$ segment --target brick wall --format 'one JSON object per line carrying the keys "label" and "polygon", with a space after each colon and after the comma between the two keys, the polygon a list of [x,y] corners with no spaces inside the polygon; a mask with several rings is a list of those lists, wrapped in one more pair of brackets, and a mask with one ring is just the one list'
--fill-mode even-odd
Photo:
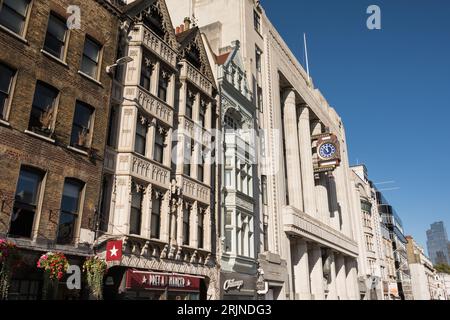
{"label": "brick wall", "polygon": [[[54,240],[57,232],[62,191],[65,177],[76,178],[85,182],[85,198],[81,223],[81,228],[89,228],[89,222],[93,223],[94,208],[98,203],[99,190],[101,182],[102,162],[108,123],[110,94],[112,82],[110,77],[105,71],[105,67],[115,62],[119,23],[119,17],[101,1],[89,0],[33,0],[28,27],[25,35],[26,43],[6,32],[0,28],[0,61],[18,70],[17,76],[8,119],[9,125],[0,124],[0,234],[7,233],[12,210],[14,194],[21,165],[29,165],[45,171],[46,175],[42,205],[40,212],[38,239]],[[60,90],[59,102],[57,108],[54,143],[32,136],[24,132],[27,128],[37,79],[43,81]],[[65,65],[50,58],[42,53],[50,10],[64,17],[69,17],[65,9],[70,5],[78,5],[81,10],[81,30],[69,30],[68,50]],[[94,158],[68,150],[76,99],[95,107],[93,135],[91,147],[97,153]],[[101,72],[98,84],[77,73],[80,68],[86,33],[103,45]]]}

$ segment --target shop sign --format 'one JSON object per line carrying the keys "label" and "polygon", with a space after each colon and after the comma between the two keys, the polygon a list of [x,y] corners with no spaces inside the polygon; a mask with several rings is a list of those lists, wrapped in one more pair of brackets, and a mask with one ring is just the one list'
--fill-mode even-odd
{"label": "shop sign", "polygon": [[160,273],[148,272],[133,270],[128,270],[126,276],[126,289],[159,289],[163,290],[167,288],[168,289],[176,291],[199,291],[200,283],[200,278],[196,277],[173,274]]}
{"label": "shop sign", "polygon": [[244,281],[242,280],[229,279],[224,282],[223,288],[225,291],[229,291],[231,289],[235,289],[239,291],[244,284]]}

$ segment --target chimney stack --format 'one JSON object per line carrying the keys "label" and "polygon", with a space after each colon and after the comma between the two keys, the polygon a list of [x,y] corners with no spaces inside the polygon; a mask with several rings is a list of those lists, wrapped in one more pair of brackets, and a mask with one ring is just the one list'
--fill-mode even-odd
{"label": "chimney stack", "polygon": [[186,31],[190,29],[190,27],[191,21],[189,17],[186,17],[184,20],[184,27],[186,28],[184,28]]}

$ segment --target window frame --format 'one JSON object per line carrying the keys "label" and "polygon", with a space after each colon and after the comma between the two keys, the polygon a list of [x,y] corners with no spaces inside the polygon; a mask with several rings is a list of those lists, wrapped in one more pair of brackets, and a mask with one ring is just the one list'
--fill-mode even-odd
{"label": "window frame", "polygon": [[[147,58],[151,61],[153,60],[148,56],[150,55],[143,54],[141,64],[140,76],[139,81],[139,86],[149,92],[153,91],[152,90],[153,81],[152,81],[154,70],[154,65],[151,67],[147,67],[145,59]],[[144,86],[142,82],[143,78],[148,80],[148,88]],[[144,72],[148,70],[150,70],[148,75]],[[158,91],[159,89],[159,83],[158,85]]]}
{"label": "window frame", "polygon": [[[95,108],[90,105],[79,100],[77,100],[75,104],[74,113],[73,115],[72,126],[70,141],[70,146],[74,148],[80,149],[89,149],[92,145],[93,134],[95,115]],[[84,146],[76,144],[73,144],[72,139],[73,131],[75,127],[75,117],[77,109],[79,105],[91,111],[91,113],[89,119],[89,126],[86,138],[86,145]],[[85,129],[83,126],[83,130]],[[78,123],[77,126],[79,126]]]}
{"label": "window frame", "polygon": [[[147,145],[148,139],[149,130],[148,126],[146,122],[146,118],[145,117],[138,114],[136,121],[136,126],[134,138],[134,146],[133,151],[136,153],[145,157],[147,153],[148,149]],[[144,148],[143,152],[137,150],[137,138],[143,139],[143,148]],[[138,130],[138,126],[142,126],[145,130],[145,134],[141,134]],[[146,123],[141,123],[144,121]],[[143,118],[144,120],[141,119]]]}
{"label": "window frame", "polygon": [[[38,168],[22,165],[20,168],[18,178],[17,176],[15,191],[15,197],[13,204],[13,214],[11,215],[8,227],[8,235],[14,238],[18,238],[33,239],[35,235],[36,230],[36,226],[40,218],[40,214],[45,187],[46,181],[46,172]],[[19,201],[16,199],[16,195],[18,191],[20,179],[21,175],[23,171],[37,175],[41,179],[38,181],[38,185],[36,189],[35,202],[34,204],[27,203],[23,201]],[[21,211],[24,207],[26,211],[28,207],[33,210],[33,220],[31,224],[31,228],[29,232],[30,236],[25,236],[11,233],[12,221],[15,209],[17,205]]]}
{"label": "window frame", "polygon": [[[170,82],[170,76],[168,72],[164,68],[160,67],[160,69],[158,77],[157,96],[160,100],[166,103],[168,103],[168,97]],[[161,89],[163,89],[164,94],[164,98],[161,97]],[[168,73],[168,74],[165,78],[164,73]],[[164,84],[164,86],[161,85]]]}
{"label": "window frame", "polygon": [[[159,192],[155,192],[152,196],[152,203],[150,215],[151,215],[150,232],[150,238],[153,239],[160,239],[161,233],[161,221],[162,195],[160,194],[156,194]],[[153,233],[153,229],[155,225],[156,224],[157,229],[157,233],[155,234]],[[159,206],[155,206],[155,201],[158,201]],[[158,211],[156,212],[154,207],[158,207]],[[155,222],[155,218],[157,218],[157,222]]]}
{"label": "window frame", "polygon": [[[35,0],[29,0],[26,10],[27,11],[25,16],[24,17],[23,24],[20,33],[18,33],[2,24],[0,24],[0,28],[2,28],[13,34],[18,36],[23,39],[26,37],[29,25],[30,18],[33,4]],[[4,3],[4,1],[0,1],[0,12],[2,11]]]}
{"label": "window frame", "polygon": [[190,235],[191,219],[191,206],[187,204],[185,204],[183,208],[183,231],[182,235],[183,241],[183,245],[188,246],[190,245],[190,241],[191,233]]}
{"label": "window frame", "polygon": [[[60,209],[60,214],[58,224],[58,229],[56,237],[56,243],[63,245],[72,245],[76,243],[76,239],[78,238],[81,221],[82,214],[84,203],[84,196],[86,185],[86,183],[78,179],[74,178],[65,178],[64,182],[61,196]],[[77,208],[76,212],[68,212],[62,210],[62,206],[64,194],[64,189],[67,183],[71,183],[78,186],[79,190]],[[60,236],[59,236],[61,224],[61,218],[62,214],[65,214],[74,216],[73,227],[72,239],[68,242],[60,242]]]}
{"label": "window frame", "polygon": [[[66,61],[67,53],[68,49],[68,45],[70,33],[70,29],[68,29],[66,24],[66,20],[54,11],[50,11],[49,16],[47,20],[47,27],[44,40],[43,50],[47,53],[60,60],[64,62]],[[65,26],[64,39],[61,50],[60,56],[58,56],[54,55],[52,51],[47,50],[46,46],[47,38],[49,31],[50,20],[52,17],[59,21],[57,22],[63,22],[64,26]]]}
{"label": "window frame", "polygon": [[254,9],[254,17],[253,21],[254,23],[254,29],[259,33],[257,34],[261,34],[261,15],[256,11],[258,10]]}
{"label": "window frame", "polygon": [[[100,76],[103,57],[104,45],[103,45],[98,41],[90,35],[86,34],[83,49],[81,56],[80,68],[79,72],[97,81],[99,81]],[[91,61],[93,61],[91,58],[86,56],[85,53],[85,49],[87,41],[89,41],[96,45],[99,49],[98,50],[98,60],[96,63],[97,66],[95,76],[93,76],[83,70],[83,62],[85,57]]]}
{"label": "window frame", "polygon": [[8,91],[7,93],[0,91],[0,92],[5,95],[4,106],[3,104],[2,109],[0,113],[0,120],[7,121],[8,121],[10,113],[13,98],[14,94],[14,89],[15,89],[18,72],[17,69],[14,68],[9,65],[4,63],[0,61],[0,66],[4,67],[10,71],[12,71],[12,76],[10,77]]}
{"label": "window frame", "polygon": [[[142,232],[143,209],[144,195],[144,191],[142,190],[137,190],[135,185],[131,193],[130,215],[129,226],[129,234],[132,235],[136,235],[140,236]],[[137,221],[136,230],[132,230],[132,221],[133,209],[135,209],[134,213],[135,212],[137,212],[138,216],[137,217]],[[140,197],[139,202],[139,207],[135,207],[133,204],[134,202],[133,197],[137,196],[137,195]],[[133,231],[139,231],[137,232],[131,232]]]}
{"label": "window frame", "polygon": [[[193,141],[190,137],[186,137],[184,144],[184,148],[183,167],[183,174],[186,176],[191,177],[192,171],[191,165],[193,150],[192,152],[193,146]],[[187,154],[189,154],[189,157],[187,157]]]}
{"label": "window frame", "polygon": [[[165,145],[164,141],[165,139],[163,134],[161,133],[160,132],[158,128],[156,128],[155,133],[154,141],[154,145],[152,159],[157,162],[161,164],[164,164],[164,157]],[[157,150],[160,150],[160,159],[158,158],[157,160]],[[161,143],[158,142],[159,138],[161,139]]]}
{"label": "window frame", "polygon": [[[59,102],[61,93],[59,89],[41,80],[37,80],[34,90],[33,99],[30,112],[30,118],[29,118],[27,130],[34,132],[34,133],[42,136],[51,137],[53,134],[55,129],[56,119],[58,111]],[[39,87],[44,87],[52,91],[57,92],[52,103],[53,113],[53,117],[51,121],[52,122],[49,130],[48,136],[41,133],[46,129],[41,128],[37,129],[39,132],[35,132],[36,128],[31,126],[32,114],[33,110],[35,106],[36,93]],[[38,107],[37,108],[41,110],[41,116],[44,111]]]}
{"label": "window frame", "polygon": [[204,225],[205,223],[205,211],[204,209],[200,209],[198,213],[197,233],[197,247],[200,249],[204,249],[205,247],[204,239],[205,233]]}

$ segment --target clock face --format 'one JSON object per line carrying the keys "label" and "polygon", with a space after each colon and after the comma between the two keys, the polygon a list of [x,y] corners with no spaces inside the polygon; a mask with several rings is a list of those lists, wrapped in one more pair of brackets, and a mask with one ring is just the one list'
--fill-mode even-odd
{"label": "clock face", "polygon": [[326,143],[322,145],[321,145],[319,149],[319,153],[320,157],[324,159],[331,159],[336,152],[336,148],[334,144],[330,143]]}

